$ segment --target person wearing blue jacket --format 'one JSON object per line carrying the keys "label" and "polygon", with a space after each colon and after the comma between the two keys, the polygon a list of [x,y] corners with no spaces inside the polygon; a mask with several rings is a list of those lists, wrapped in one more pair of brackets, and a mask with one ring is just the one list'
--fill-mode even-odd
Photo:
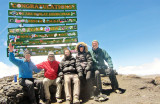
{"label": "person wearing blue jacket", "polygon": [[34,83],[34,78],[32,76],[33,74],[32,73],[33,71],[37,73],[41,71],[42,70],[38,70],[36,66],[35,66],[31,60],[31,54],[29,50],[25,50],[24,53],[24,60],[22,59],[16,59],[13,52],[14,48],[14,45],[13,47],[11,42],[9,45],[9,52],[10,50],[9,56],[9,60],[19,68],[19,83],[21,86],[25,86],[27,90],[28,96],[29,94],[29,99],[31,103],[32,104],[37,104],[35,96]]}

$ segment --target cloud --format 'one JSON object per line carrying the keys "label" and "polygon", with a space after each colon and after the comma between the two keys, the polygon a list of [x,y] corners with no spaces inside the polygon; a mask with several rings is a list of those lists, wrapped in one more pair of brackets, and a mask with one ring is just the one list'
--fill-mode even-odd
{"label": "cloud", "polygon": [[5,76],[9,76],[13,75],[18,74],[18,67],[14,66],[9,66],[7,65],[2,62],[0,62],[0,78],[1,78]]}
{"label": "cloud", "polygon": [[4,41],[4,46],[7,47],[7,41]]}
{"label": "cloud", "polygon": [[0,31],[0,36],[6,29],[7,31],[7,29],[10,25],[10,23]]}
{"label": "cloud", "polygon": [[119,67],[118,71],[117,69],[118,73],[123,74],[134,74],[143,76],[144,75],[149,75],[160,74],[160,59],[156,58],[155,58],[153,62],[144,64],[137,66],[125,66]]}
{"label": "cloud", "polygon": [[[2,62],[0,62],[0,78],[7,76],[9,76],[14,75],[20,73],[18,71],[18,67],[14,65],[10,66]],[[47,56],[32,56],[31,59],[34,64],[37,64],[47,60]],[[60,62],[62,60],[64,56],[62,55],[57,55],[55,56],[56,60]],[[75,54],[72,55],[75,56]]]}
{"label": "cloud", "polygon": [[[38,64],[44,61],[47,61],[47,56],[32,56],[31,59],[34,64]],[[64,55],[57,55],[55,56],[56,60],[60,62],[62,60],[63,56]]]}
{"label": "cloud", "polygon": [[[34,64],[38,64],[44,61],[47,61],[47,56],[32,56],[31,59]],[[61,62],[62,58],[63,60],[64,55],[55,55],[55,59],[60,62]],[[71,54],[75,57],[77,55],[75,54]]]}
{"label": "cloud", "polygon": [[[122,66],[118,68],[117,72],[120,74],[134,74],[143,76],[144,75],[149,75],[160,74],[160,59],[156,58],[152,61],[154,62],[144,64],[137,66]],[[16,65],[11,66],[7,65],[2,62],[0,62],[0,78],[5,77],[3,76],[8,76],[18,74],[18,67],[14,66]],[[31,59],[34,64],[37,64],[47,60],[47,56],[32,56]],[[64,56],[62,55],[56,55],[56,60],[60,62]],[[75,56],[75,54],[72,55]]]}

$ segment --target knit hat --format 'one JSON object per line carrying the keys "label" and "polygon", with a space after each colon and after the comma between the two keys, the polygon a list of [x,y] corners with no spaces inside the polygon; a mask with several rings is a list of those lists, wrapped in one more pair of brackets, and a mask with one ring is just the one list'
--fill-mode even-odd
{"label": "knit hat", "polygon": [[86,47],[84,45],[80,44],[78,47],[78,48],[82,47]]}
{"label": "knit hat", "polygon": [[54,56],[54,52],[50,51],[48,52],[48,56]]}

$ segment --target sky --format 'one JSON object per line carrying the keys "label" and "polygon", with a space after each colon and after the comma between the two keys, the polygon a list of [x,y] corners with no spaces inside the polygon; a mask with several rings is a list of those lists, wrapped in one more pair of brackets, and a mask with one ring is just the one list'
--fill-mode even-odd
{"label": "sky", "polygon": [[[160,74],[160,14],[160,0],[23,0],[23,2],[32,3],[77,3],[77,8],[78,42],[84,42],[88,44],[90,50],[92,45],[92,40],[99,40],[99,47],[105,49],[109,54],[112,58],[114,68],[119,72],[117,73],[126,74],[148,75],[155,74]],[[0,10],[0,44],[0,77],[7,76],[13,74],[18,73],[17,67],[11,63],[6,55],[7,41],[7,35],[8,33],[7,28],[16,27],[19,25],[15,24],[8,23],[8,18],[9,2],[22,2],[22,0],[0,0],[1,7]],[[32,61],[36,64],[43,61],[47,60],[47,56],[39,57],[32,57]],[[62,56],[56,56],[59,61],[61,60]]]}

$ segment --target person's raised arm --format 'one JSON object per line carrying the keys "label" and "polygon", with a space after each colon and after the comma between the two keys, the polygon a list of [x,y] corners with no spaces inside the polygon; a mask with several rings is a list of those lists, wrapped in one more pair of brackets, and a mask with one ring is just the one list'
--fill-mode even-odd
{"label": "person's raised arm", "polygon": [[24,61],[17,59],[16,59],[13,53],[14,47],[13,45],[12,47],[12,43],[9,43],[9,52],[10,50],[9,55],[9,60],[14,64],[18,66]]}

